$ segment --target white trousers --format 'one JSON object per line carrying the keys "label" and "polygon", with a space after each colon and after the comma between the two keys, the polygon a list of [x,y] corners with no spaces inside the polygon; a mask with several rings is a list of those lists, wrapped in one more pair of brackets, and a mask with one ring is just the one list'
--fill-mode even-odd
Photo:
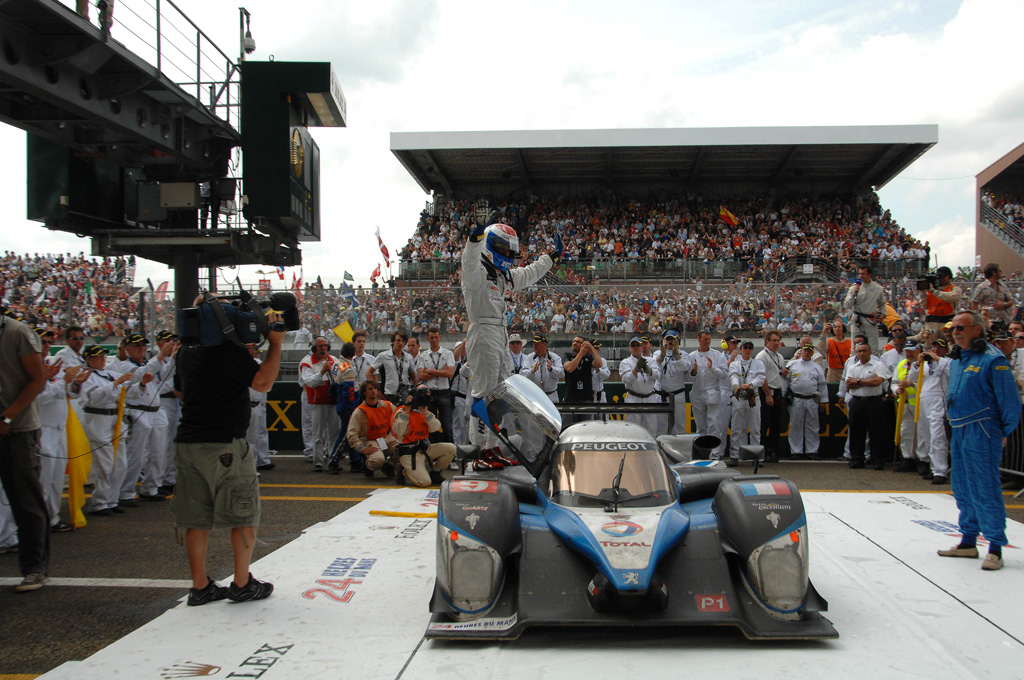
{"label": "white trousers", "polygon": [[337,415],[335,404],[307,404],[307,410],[311,416],[312,455],[314,465],[325,466],[329,455],[337,438],[340,427],[340,421]]}
{"label": "white trousers", "polygon": [[[41,430],[40,481],[43,491],[46,506],[50,516],[50,526],[56,525],[60,520],[59,514],[68,457],[66,426],[43,426]],[[2,538],[0,538],[0,546],[3,546]]]}
{"label": "white trousers", "polygon": [[301,429],[304,448],[303,452],[306,462],[313,462],[315,457],[313,451],[312,412],[308,403],[308,399],[306,389],[302,386],[300,399],[301,413]]}
{"label": "white trousers", "polygon": [[904,411],[900,428],[902,457],[923,462],[929,460],[929,430],[925,417],[924,404],[922,406],[917,425],[917,435],[916,450],[914,450],[914,434],[915,430],[914,415],[914,409],[909,403],[904,405]]}
{"label": "white trousers", "polygon": [[760,445],[761,422],[760,411],[760,401],[755,401],[755,406],[750,406],[747,399],[732,399],[731,438],[730,455],[734,458],[738,457],[740,446],[747,445]]}
{"label": "white trousers", "polygon": [[794,398],[794,402],[790,409],[790,426],[788,438],[791,454],[795,456],[818,453],[820,444],[819,427],[819,402],[815,399],[808,399]]}
{"label": "white trousers", "polygon": [[938,476],[949,477],[949,443],[944,426],[945,404],[941,396],[933,397],[927,395],[922,397],[921,408],[921,419],[918,425],[927,429],[929,442],[928,451],[932,474]]}
{"label": "white trousers", "polygon": [[118,503],[121,482],[123,481],[126,467],[125,442],[123,437],[118,443],[118,450],[115,458],[113,443],[113,435],[116,416],[86,413],[83,424],[90,446],[92,459],[91,476],[95,485],[90,502],[86,505],[87,511],[92,511],[115,507]]}
{"label": "white trousers", "polygon": [[[250,421],[245,438],[254,454],[256,466],[270,464],[269,453],[269,440],[266,417],[266,405],[261,405],[251,409]],[[333,446],[333,440],[330,445]]]}
{"label": "white trousers", "polygon": [[150,452],[161,451],[165,448],[166,428],[166,419],[161,411],[149,412],[132,409],[125,407],[126,418],[125,427],[128,431],[125,449],[126,458],[125,465],[125,475],[120,487],[120,500],[134,499],[136,495],[136,485],[139,480],[143,467],[149,468]]}

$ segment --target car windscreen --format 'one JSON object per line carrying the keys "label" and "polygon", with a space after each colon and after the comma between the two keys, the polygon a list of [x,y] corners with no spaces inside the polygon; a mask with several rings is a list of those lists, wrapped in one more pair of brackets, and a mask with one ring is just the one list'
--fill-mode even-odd
{"label": "car windscreen", "polygon": [[[646,507],[667,505],[675,501],[676,491],[667,467],[658,451],[641,443],[594,442],[569,444],[557,451],[552,462],[551,499],[558,504],[577,507],[602,507],[616,500],[616,487],[619,507]],[[622,473],[619,479],[620,465]]]}

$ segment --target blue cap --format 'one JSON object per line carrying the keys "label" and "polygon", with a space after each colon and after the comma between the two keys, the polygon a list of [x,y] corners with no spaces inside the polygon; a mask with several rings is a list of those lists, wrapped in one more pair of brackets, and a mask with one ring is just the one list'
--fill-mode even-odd
{"label": "blue cap", "polygon": [[636,336],[631,339],[629,343],[632,347],[633,344],[641,345],[642,343],[642,339],[638,336]]}
{"label": "blue cap", "polygon": [[921,346],[919,342],[915,340],[908,340],[904,347],[904,351],[911,350],[917,350],[921,348]]}
{"label": "blue cap", "polygon": [[668,330],[663,333],[663,337],[667,338],[670,337],[674,338],[678,338],[678,332],[674,330],[670,329],[671,330]]}

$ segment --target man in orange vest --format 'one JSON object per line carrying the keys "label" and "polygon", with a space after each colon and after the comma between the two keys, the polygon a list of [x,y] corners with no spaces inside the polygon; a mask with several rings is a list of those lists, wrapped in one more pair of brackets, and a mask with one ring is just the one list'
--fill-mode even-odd
{"label": "man in orange vest", "polygon": [[394,465],[390,462],[397,454],[398,440],[391,432],[391,424],[394,408],[391,403],[381,398],[378,383],[372,379],[367,379],[360,387],[361,405],[352,413],[347,431],[348,444],[365,458],[365,476],[373,478],[375,470],[380,470],[388,477],[394,477]]}
{"label": "man in orange vest", "polygon": [[931,338],[940,337],[940,331],[945,323],[952,321],[963,294],[960,287],[951,283],[952,273],[950,268],[943,266],[934,271],[939,280],[928,290],[923,292],[922,296],[926,305],[925,330],[929,332]]}
{"label": "man in orange vest", "polygon": [[401,467],[397,474],[396,481],[400,484],[405,483],[411,486],[424,487],[444,482],[440,470],[447,468],[455,456],[456,448],[454,444],[446,442],[430,443],[429,434],[441,430],[441,424],[438,418],[428,410],[431,403],[430,390],[422,386],[411,393],[409,403],[397,409],[393,417],[391,428],[393,435],[402,438],[398,450]]}
{"label": "man in orange vest", "polygon": [[[852,353],[852,344],[851,339],[845,337],[846,327],[842,319],[837,316],[831,323],[824,326],[818,344],[818,349],[827,358],[826,382],[841,382],[843,370]],[[826,332],[832,336],[826,338]]]}

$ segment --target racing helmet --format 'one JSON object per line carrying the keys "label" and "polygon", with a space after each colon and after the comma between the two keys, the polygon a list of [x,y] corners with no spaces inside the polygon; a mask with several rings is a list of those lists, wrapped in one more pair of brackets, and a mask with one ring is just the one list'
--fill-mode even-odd
{"label": "racing helmet", "polygon": [[519,242],[515,231],[508,224],[496,223],[487,227],[484,232],[484,245],[482,253],[482,257],[499,271],[506,272],[511,268],[519,254]]}

